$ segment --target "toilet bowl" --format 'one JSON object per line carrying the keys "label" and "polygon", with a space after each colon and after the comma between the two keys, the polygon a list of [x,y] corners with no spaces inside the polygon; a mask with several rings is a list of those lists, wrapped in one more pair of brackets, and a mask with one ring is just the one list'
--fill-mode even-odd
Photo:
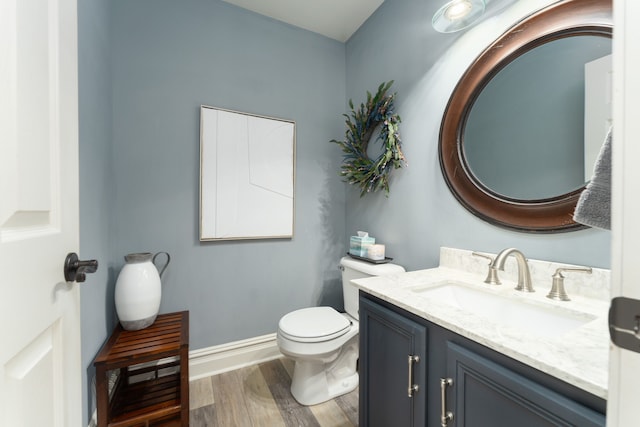
{"label": "toilet bowl", "polygon": [[372,264],[345,257],[341,261],[344,303],[346,313],[340,313],[331,307],[313,307],[296,310],[283,316],[279,321],[277,335],[277,343],[281,353],[295,361],[291,390],[292,395],[302,405],[315,405],[352,391],[358,386],[359,379],[356,367],[359,353],[358,289],[349,282],[353,279],[404,272],[403,268],[394,264]]}

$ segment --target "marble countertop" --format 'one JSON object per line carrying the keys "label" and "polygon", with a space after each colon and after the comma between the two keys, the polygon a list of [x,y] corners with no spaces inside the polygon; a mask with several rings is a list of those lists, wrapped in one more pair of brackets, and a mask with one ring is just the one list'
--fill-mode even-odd
{"label": "marble countertop", "polygon": [[[373,277],[351,281],[361,290],[404,309],[414,314],[530,366],[540,370],[602,398],[607,399],[609,341],[607,317],[608,300],[569,294],[572,301],[555,301],[545,297],[549,289],[538,287],[534,293],[514,291],[515,281],[503,277],[501,286],[483,284],[484,275],[445,266],[440,267],[381,277]],[[584,324],[559,336],[554,336],[491,320],[447,303],[445,297],[414,292],[415,288],[424,289],[431,286],[437,286],[452,280],[464,283],[471,287],[530,304],[561,311],[578,313],[588,319]]]}

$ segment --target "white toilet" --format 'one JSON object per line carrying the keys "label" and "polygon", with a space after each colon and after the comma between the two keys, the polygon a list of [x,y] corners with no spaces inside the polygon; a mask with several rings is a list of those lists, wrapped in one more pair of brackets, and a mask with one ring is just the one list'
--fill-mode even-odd
{"label": "white toilet", "polygon": [[358,289],[349,282],[354,279],[400,273],[405,271],[403,267],[391,263],[374,264],[345,257],[340,260],[342,279],[345,313],[340,313],[330,307],[315,307],[300,309],[287,314],[280,319],[277,334],[277,342],[281,353],[293,359],[295,364],[291,388],[292,395],[300,404],[313,406],[354,390],[358,385],[359,380],[356,368],[359,352]]}

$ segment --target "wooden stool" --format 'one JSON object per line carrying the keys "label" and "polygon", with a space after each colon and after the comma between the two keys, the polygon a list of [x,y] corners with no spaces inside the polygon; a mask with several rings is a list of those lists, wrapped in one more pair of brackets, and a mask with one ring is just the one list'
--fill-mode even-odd
{"label": "wooden stool", "polygon": [[[159,315],[150,327],[136,331],[127,331],[118,325],[95,359],[98,427],[123,427],[142,426],[189,427],[189,385],[188,362],[189,332],[189,311],[179,312]],[[116,382],[109,400],[109,371],[119,369]]]}

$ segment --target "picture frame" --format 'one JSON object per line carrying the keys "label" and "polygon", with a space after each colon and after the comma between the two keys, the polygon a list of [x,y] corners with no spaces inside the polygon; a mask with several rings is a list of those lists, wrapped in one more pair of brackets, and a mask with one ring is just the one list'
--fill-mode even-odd
{"label": "picture frame", "polygon": [[202,105],[200,109],[200,241],[256,239],[293,239],[295,208],[295,168],[296,134],[294,121],[269,117]]}

